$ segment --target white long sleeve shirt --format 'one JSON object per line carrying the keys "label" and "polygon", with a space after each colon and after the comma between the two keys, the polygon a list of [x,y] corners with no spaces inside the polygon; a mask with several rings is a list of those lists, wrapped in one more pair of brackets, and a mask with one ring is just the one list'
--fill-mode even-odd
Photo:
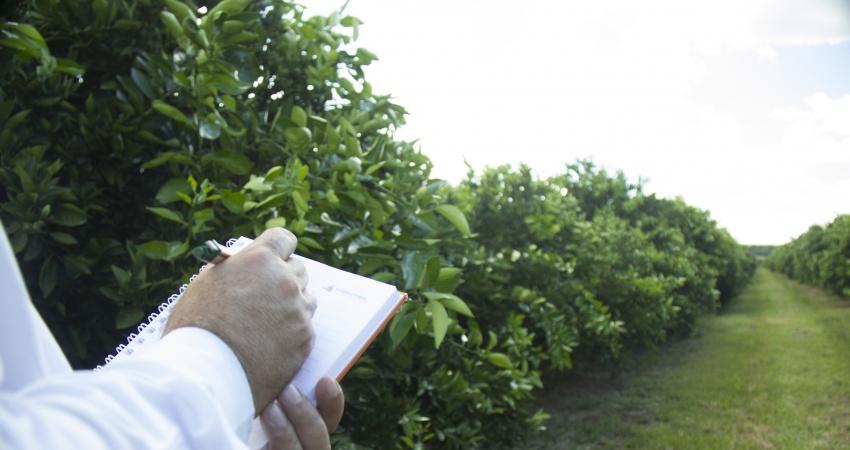
{"label": "white long sleeve shirt", "polygon": [[180,449],[189,448],[212,449],[244,449],[246,445],[253,415],[252,397],[245,373],[233,352],[215,335],[199,328],[187,328],[175,330],[139,354],[117,360],[101,371],[72,371],[60,348],[31,302],[4,230],[0,223],[0,449]]}

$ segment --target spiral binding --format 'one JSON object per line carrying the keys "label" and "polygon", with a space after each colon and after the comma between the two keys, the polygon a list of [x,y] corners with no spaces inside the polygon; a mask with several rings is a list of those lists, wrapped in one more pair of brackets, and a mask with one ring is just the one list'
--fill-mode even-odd
{"label": "spiral binding", "polygon": [[[97,371],[102,369],[121,357],[132,355],[145,340],[156,339],[160,337],[164,326],[174,305],[182,296],[188,287],[209,265],[204,265],[199,268],[198,273],[191,276],[188,283],[180,286],[177,293],[173,294],[164,302],[157,307],[157,311],[152,313],[147,317],[147,321],[143,321],[137,327],[137,332],[129,334],[126,339],[128,343],[118,345],[115,350],[114,354],[107,355],[104,360],[104,364],[96,366],[94,370]],[[226,242],[225,246],[231,248],[238,243],[240,239],[232,238]]]}

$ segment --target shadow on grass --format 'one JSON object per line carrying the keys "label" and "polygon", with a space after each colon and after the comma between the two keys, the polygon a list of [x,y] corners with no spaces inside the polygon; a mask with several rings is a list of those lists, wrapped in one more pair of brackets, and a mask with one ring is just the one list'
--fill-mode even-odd
{"label": "shadow on grass", "polygon": [[521,448],[536,449],[613,449],[628,448],[628,438],[641,428],[652,425],[657,419],[657,410],[661,403],[662,385],[671,373],[676,372],[690,354],[700,347],[700,332],[696,331],[692,337],[681,339],[659,349],[642,351],[621,362],[617,369],[597,369],[566,374],[550,373],[544,376],[544,388],[538,395],[537,406],[552,415],[546,430],[533,436]]}

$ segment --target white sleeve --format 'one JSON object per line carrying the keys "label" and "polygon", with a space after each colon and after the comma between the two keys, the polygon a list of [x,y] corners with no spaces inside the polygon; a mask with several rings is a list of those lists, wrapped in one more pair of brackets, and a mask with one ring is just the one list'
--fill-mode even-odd
{"label": "white sleeve", "polygon": [[150,449],[217,448],[244,449],[254,412],[252,397],[246,376],[237,358],[227,345],[212,333],[198,328],[181,328],[170,333],[138,354],[119,360],[98,372],[82,371],[42,379],[16,391],[0,391],[0,448],[16,449],[69,448],[104,449]]}

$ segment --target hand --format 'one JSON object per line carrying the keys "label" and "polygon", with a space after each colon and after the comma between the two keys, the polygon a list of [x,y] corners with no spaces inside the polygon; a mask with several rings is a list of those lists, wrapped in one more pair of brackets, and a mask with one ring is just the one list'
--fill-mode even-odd
{"label": "hand", "polygon": [[247,247],[226,260],[203,271],[190,285],[174,308],[166,325],[164,334],[180,327],[193,326],[205,329],[217,335],[233,350],[242,365],[251,388],[255,410],[258,415],[292,379],[310,352],[313,334],[310,320],[315,309],[315,300],[306,293],[307,277],[303,264],[289,258],[298,242],[292,233],[281,228],[274,228],[266,231]]}
{"label": "hand", "polygon": [[268,450],[330,450],[329,434],[335,430],[342,416],[344,407],[344,396],[338,383],[330,378],[323,378],[316,387],[317,407],[313,407],[309,400],[305,397],[292,385],[288,386],[277,399],[266,408],[261,415],[261,420],[269,440]]}

